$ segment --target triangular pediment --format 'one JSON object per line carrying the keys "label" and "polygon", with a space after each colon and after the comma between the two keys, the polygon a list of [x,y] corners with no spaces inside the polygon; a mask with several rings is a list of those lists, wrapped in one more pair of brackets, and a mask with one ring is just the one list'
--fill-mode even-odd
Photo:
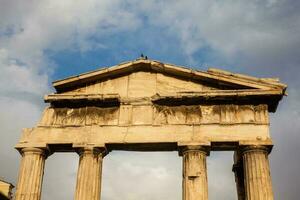
{"label": "triangular pediment", "polygon": [[139,71],[158,73],[164,74],[165,76],[174,77],[178,79],[189,81],[197,82],[201,82],[216,88],[221,89],[231,88],[234,89],[261,89],[265,90],[272,89],[283,89],[287,87],[285,84],[279,83],[278,79],[266,78],[258,78],[250,76],[239,74],[232,73],[227,71],[216,69],[209,69],[206,71],[195,70],[190,68],[168,64],[157,61],[141,59],[138,60],[122,63],[118,65],[93,71],[70,77],[60,80],[53,82],[53,85],[56,89],[58,93],[71,90],[75,88],[92,84],[98,82],[104,81],[108,79],[113,79],[117,77],[127,76],[132,73]]}
{"label": "triangular pediment", "polygon": [[53,82],[53,85],[57,91],[57,94],[49,95],[44,99],[48,102],[51,102],[51,99],[67,98],[73,98],[81,96],[80,98],[99,98],[99,96],[110,98],[115,95],[116,98],[150,98],[158,100],[166,98],[172,98],[201,97],[205,98],[212,97],[256,96],[273,95],[277,96],[277,101],[284,95],[287,85],[280,83],[277,79],[265,78],[258,78],[245,75],[237,74],[217,69],[209,69],[206,71],[201,71],[188,68],[145,59],[136,60],[82,74]]}
{"label": "triangular pediment", "polygon": [[217,85],[211,82],[196,80],[186,77],[175,76],[161,72],[148,69],[140,69],[135,71],[117,76],[108,77],[89,82],[82,85],[80,84],[74,87],[71,87],[59,94],[118,94],[122,98],[138,98],[149,97],[153,96],[157,94],[162,95],[170,95],[178,93],[191,93],[207,91],[212,90],[218,90],[235,89],[229,86],[223,86]]}

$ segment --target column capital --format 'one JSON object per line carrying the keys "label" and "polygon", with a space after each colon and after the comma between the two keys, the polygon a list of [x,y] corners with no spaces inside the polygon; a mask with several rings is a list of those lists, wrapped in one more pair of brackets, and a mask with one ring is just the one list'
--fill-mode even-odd
{"label": "column capital", "polygon": [[240,146],[239,151],[242,155],[250,152],[263,152],[267,154],[269,154],[271,151],[273,146],[259,145],[246,145],[244,146]]}
{"label": "column capital", "polygon": [[210,151],[210,147],[201,145],[186,145],[184,146],[180,146],[178,147],[179,155],[182,156],[186,153],[191,152],[201,152],[206,155],[209,156]]}
{"label": "column capital", "polygon": [[76,152],[80,155],[79,156],[90,154],[97,155],[101,154],[102,157],[105,157],[108,153],[107,149],[104,147],[98,147],[86,146],[88,147],[84,147],[76,148]]}
{"label": "column capital", "polygon": [[22,156],[30,154],[38,154],[44,156],[46,159],[50,154],[50,152],[48,148],[32,147],[23,147],[25,148],[18,149],[20,153]]}

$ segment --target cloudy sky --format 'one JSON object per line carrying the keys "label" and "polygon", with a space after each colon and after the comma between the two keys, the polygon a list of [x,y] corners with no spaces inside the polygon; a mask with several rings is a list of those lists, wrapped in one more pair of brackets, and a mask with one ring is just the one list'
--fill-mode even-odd
{"label": "cloudy sky", "polygon": [[[300,170],[300,77],[300,0],[255,0],[251,1],[227,0],[189,0],[183,1],[95,0],[41,0],[0,0],[0,135],[0,177],[16,185],[20,156],[14,147],[21,133],[21,128],[34,126],[40,116],[44,106],[42,98],[44,94],[52,92],[51,82],[58,79],[136,58],[142,53],[155,60],[187,66],[197,69],[204,70],[211,66],[235,72],[261,77],[280,77],[281,81],[289,85],[288,95],[280,104],[276,114],[271,114],[271,132],[275,145],[270,158],[274,190],[276,199],[299,200]],[[104,158],[102,200],[181,200],[181,159],[176,152],[164,153],[113,152]],[[62,200],[73,199],[78,161],[78,155],[71,154],[55,154],[48,158],[46,164],[42,196],[43,200]],[[232,160],[232,152],[213,152],[208,159],[209,191],[209,200],[236,200],[234,178],[231,172]]]}

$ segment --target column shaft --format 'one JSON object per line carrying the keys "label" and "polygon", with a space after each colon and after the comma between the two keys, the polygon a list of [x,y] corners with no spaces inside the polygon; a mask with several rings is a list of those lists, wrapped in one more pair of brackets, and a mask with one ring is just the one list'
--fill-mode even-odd
{"label": "column shaft", "polygon": [[267,148],[256,146],[251,147],[246,147],[243,151],[243,158],[245,182],[246,198],[248,200],[272,200],[274,199],[273,195],[269,164],[268,157],[268,153]]}
{"label": "column shaft", "polygon": [[75,196],[75,200],[100,200],[101,185],[102,161],[104,154],[104,152],[97,148],[84,148],[79,151],[79,153],[80,157],[77,178],[76,191]]}
{"label": "column shaft", "polygon": [[207,150],[206,152],[203,148],[195,147],[197,148],[192,147],[188,147],[183,150],[182,155],[183,153],[183,200],[208,200],[208,188],[207,175],[206,162]]}
{"label": "column shaft", "polygon": [[234,164],[232,170],[233,171],[235,175],[235,179],[237,191],[238,200],[245,200],[245,195],[244,178],[243,163],[242,158],[241,158],[239,153],[237,152],[235,152],[234,155]]}
{"label": "column shaft", "polygon": [[21,164],[19,172],[19,176],[17,185],[16,194],[16,200],[40,200],[41,198],[41,190],[44,171],[44,168],[46,156],[45,152],[43,149],[35,148],[25,148],[21,150],[22,157]]}

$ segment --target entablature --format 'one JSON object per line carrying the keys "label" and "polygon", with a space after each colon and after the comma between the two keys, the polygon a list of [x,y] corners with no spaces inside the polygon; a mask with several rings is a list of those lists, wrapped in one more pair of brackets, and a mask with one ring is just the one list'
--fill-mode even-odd
{"label": "entablature", "polygon": [[95,106],[106,107],[113,106],[117,106],[121,104],[134,104],[137,102],[143,102],[147,104],[154,104],[170,106],[182,105],[219,104],[247,104],[251,105],[266,104],[270,112],[275,112],[276,106],[277,108],[278,98],[282,98],[282,91],[274,90],[243,89],[239,90],[215,90],[205,91],[168,93],[158,94],[154,95],[150,97],[138,97],[134,98],[126,97],[122,97],[118,94],[56,94],[50,94],[45,96],[44,99],[46,103],[50,103],[55,107],[72,107]]}
{"label": "entablature", "polygon": [[221,105],[180,105],[170,106],[147,103],[147,101],[141,101],[134,104],[122,104],[118,106],[100,107],[95,106],[69,107],[49,107],[45,109],[43,116],[38,126],[88,126],[92,125],[107,126],[121,126],[144,125],[152,125],[156,126],[165,125],[169,125],[218,124],[260,124],[269,125],[268,110],[268,106],[264,104],[256,105],[237,105],[233,104]]}
{"label": "entablature", "polygon": [[166,125],[162,126],[146,125],[122,126],[96,126],[98,125],[74,127],[76,126],[46,127],[38,127],[30,129],[24,129],[20,141],[16,146],[17,150],[26,147],[37,147],[42,148],[52,146],[52,151],[75,151],[75,147],[82,145],[106,146],[111,150],[126,150],[149,151],[175,151],[177,147],[183,144],[209,144],[213,150],[237,150],[239,146],[252,145],[273,145],[269,133],[269,125],[245,124],[223,125],[213,124],[204,124],[202,125]]}

